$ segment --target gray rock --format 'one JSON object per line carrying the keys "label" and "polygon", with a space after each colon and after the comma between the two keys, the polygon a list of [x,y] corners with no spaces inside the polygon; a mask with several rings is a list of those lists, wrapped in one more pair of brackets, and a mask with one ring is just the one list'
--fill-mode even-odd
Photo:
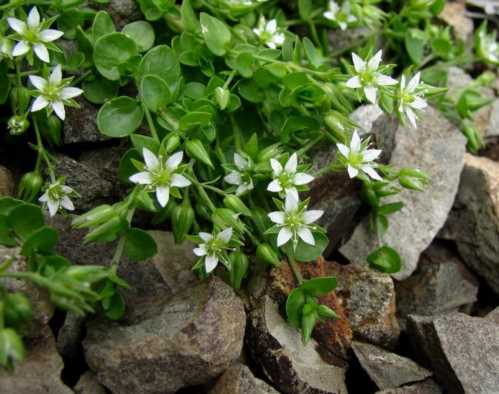
{"label": "gray rock", "polygon": [[345,383],[345,369],[326,363],[320,356],[316,349],[317,343],[312,339],[308,344],[304,346],[299,332],[288,324],[279,314],[278,307],[268,296],[263,296],[259,301],[256,307],[251,311],[248,322],[249,328],[246,338],[251,357],[262,367],[265,374],[276,388],[283,393],[292,394],[347,394]]}
{"label": "gray rock", "polygon": [[460,307],[474,303],[477,297],[478,289],[478,282],[471,272],[470,273],[458,256],[441,245],[433,243],[421,256],[417,269],[407,280],[395,282],[397,305],[397,316],[404,327],[406,317],[411,314],[424,315],[436,315],[443,312],[456,311]]}
{"label": "gray rock", "polygon": [[464,2],[453,2],[449,3],[446,3],[444,8],[438,16],[443,20],[449,25],[453,27],[454,32],[455,36],[466,43],[471,44],[473,37],[473,20],[466,16],[466,7]]}
{"label": "gray rock", "polygon": [[437,379],[449,393],[491,394],[496,392],[499,385],[499,330],[495,322],[480,318],[475,318],[459,313],[454,313],[432,318],[419,317],[414,315],[409,317],[408,322],[409,337],[418,353],[422,353],[431,366]]}
{"label": "gray rock", "polygon": [[87,143],[92,143],[104,141],[108,139],[98,130],[96,121],[99,108],[95,106],[82,97],[76,99],[80,107],[81,108],[67,108],[67,114],[63,129],[63,138],[64,144]]}
{"label": "gray rock", "polygon": [[72,199],[77,210],[87,210],[93,208],[98,205],[103,203],[108,202],[112,199],[114,187],[113,184],[100,177],[97,171],[67,156],[59,155],[56,158],[55,172],[58,177],[65,177],[67,185],[73,188],[80,196]]}
{"label": "gray rock", "polygon": [[375,394],[442,394],[442,390],[438,384],[432,379],[427,379],[427,380],[398,388],[379,391]]}
{"label": "gray rock", "polygon": [[455,241],[464,262],[484,279],[495,292],[499,294],[499,219],[498,215],[499,209],[499,163],[487,159],[465,154],[465,164],[456,200],[445,227],[440,233],[440,237]]}
{"label": "gray rock", "polygon": [[357,358],[365,371],[381,390],[386,389],[395,388],[410,383],[422,381],[430,377],[432,373],[426,369],[409,359],[390,352],[373,345],[360,342],[353,342],[352,347]]}
{"label": "gray rock", "polygon": [[370,134],[376,121],[384,113],[379,106],[375,104],[367,104],[359,107],[350,115],[350,119],[356,123],[359,127],[358,131],[360,136],[363,138]]}
{"label": "gray rock", "polygon": [[278,392],[262,380],[256,378],[247,366],[240,364],[235,364],[226,371],[218,380],[216,384],[208,394],[278,394]]}
{"label": "gray rock", "polygon": [[111,0],[105,9],[111,16],[118,29],[123,28],[126,24],[141,18],[141,14],[136,2],[133,0]]}
{"label": "gray rock", "polygon": [[[452,206],[457,189],[464,160],[465,139],[459,131],[431,106],[421,118],[417,129],[401,125],[395,130],[384,130],[389,134],[395,131],[395,147],[389,163],[396,167],[416,167],[428,173],[432,181],[431,186],[422,192],[404,190],[398,196],[386,198],[384,202],[402,201],[405,207],[400,211],[390,215],[390,225],[383,238],[384,242],[397,250],[402,257],[403,265],[401,271],[393,276],[398,280],[406,279],[416,269],[420,254],[426,249],[443,225]],[[357,227],[349,241],[339,251],[354,263],[366,264],[366,256],[379,246],[377,236],[368,229],[368,218]]]}
{"label": "gray rock", "polygon": [[106,146],[98,147],[82,152],[78,159],[79,162],[97,171],[102,178],[110,182],[118,189],[115,194],[117,196],[125,196],[126,190],[128,186],[123,184],[118,177],[119,164],[122,157],[129,148],[126,143],[118,146]]}
{"label": "gray rock", "polygon": [[23,362],[17,365],[12,373],[0,368],[0,387],[2,393],[37,394],[72,394],[73,392],[70,388],[63,384],[60,377],[63,366],[63,362],[56,350],[54,340],[52,336],[48,336],[42,340],[27,342],[27,357]]}
{"label": "gray rock", "polygon": [[105,388],[98,382],[97,377],[92,371],[86,371],[79,379],[77,383],[74,388],[74,394],[106,394],[107,392]]}
{"label": "gray rock", "polygon": [[13,176],[12,174],[7,168],[0,165],[0,196],[13,196],[15,187],[14,182]]}
{"label": "gray rock", "polygon": [[91,369],[97,373],[99,381],[114,393],[173,393],[182,387],[205,384],[223,372],[240,356],[245,328],[245,315],[242,303],[229,286],[215,277],[191,289],[187,289],[172,298],[166,300],[162,310],[151,310],[148,317],[145,311],[142,320],[129,325],[97,321],[89,324],[87,337],[83,342],[86,359]]}
{"label": "gray rock", "polygon": [[81,343],[85,334],[85,325],[86,317],[82,316],[78,316],[71,312],[68,312],[65,317],[64,323],[57,333],[56,346],[59,353],[67,362],[71,362],[79,357],[81,353]]}
{"label": "gray rock", "polygon": [[492,103],[490,111],[490,115],[487,128],[486,131],[486,136],[489,137],[495,137],[499,136],[499,99],[497,99]]}
{"label": "gray rock", "polygon": [[496,322],[499,326],[499,307],[497,307],[486,315],[485,318],[487,319]]}

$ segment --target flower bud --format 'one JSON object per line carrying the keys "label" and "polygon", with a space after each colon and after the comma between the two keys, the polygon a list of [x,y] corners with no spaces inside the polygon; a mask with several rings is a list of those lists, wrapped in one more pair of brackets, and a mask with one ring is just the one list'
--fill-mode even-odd
{"label": "flower bud", "polygon": [[412,168],[402,168],[399,173],[399,182],[401,186],[408,189],[420,191],[424,190],[425,186],[429,183],[430,180],[428,175],[424,172],[420,170]]}
{"label": "flower bud", "polygon": [[237,196],[235,195],[227,195],[224,199],[224,205],[228,208],[238,213],[240,213],[246,216],[251,216],[251,212],[241,199]]}
{"label": "flower bud", "polygon": [[323,305],[322,304],[317,307],[317,311],[320,317],[331,319],[336,319],[339,317],[338,316],[335,311],[328,307],[329,306]]}
{"label": "flower bud", "polygon": [[221,87],[217,87],[215,90],[215,97],[218,104],[221,110],[227,109],[226,108],[230,99],[230,92],[228,89]]}
{"label": "flower bud", "polygon": [[478,131],[470,121],[464,121],[462,131],[465,136],[467,140],[467,144],[468,148],[471,152],[476,152],[483,146],[483,142],[481,137]]}
{"label": "flower bud", "polygon": [[9,119],[8,124],[8,129],[10,134],[13,135],[20,135],[22,134],[29,128],[30,124],[28,120],[23,116],[13,116]]}
{"label": "flower bud", "polygon": [[171,153],[172,152],[179,147],[180,143],[180,137],[176,134],[174,134],[167,138],[165,145],[165,149],[167,153]]}
{"label": "flower bud", "polygon": [[0,343],[2,347],[3,352],[2,357],[6,364],[6,369],[12,369],[17,362],[21,362],[25,357],[26,353],[21,337],[17,334],[15,330],[10,328],[0,328]]}
{"label": "flower bud", "polygon": [[36,197],[40,191],[43,185],[43,179],[38,172],[34,171],[35,172],[30,172],[25,174],[21,179],[19,183],[18,190],[18,198],[28,202],[32,202]]}
{"label": "flower bud", "polygon": [[344,121],[341,115],[335,111],[329,111],[324,118],[324,121],[328,129],[331,131],[334,138],[339,141],[345,141],[345,133],[346,129]]}
{"label": "flower bud", "polygon": [[119,233],[125,229],[127,225],[126,219],[124,220],[119,216],[114,216],[113,218],[106,222],[102,224],[87,234],[84,239],[85,244],[92,242],[109,242],[113,241],[118,237]]}
{"label": "flower bud", "polygon": [[16,87],[12,89],[10,97],[11,97],[11,101],[12,107],[17,109],[17,113],[24,113],[27,111],[31,98],[30,94],[28,89],[22,86],[20,87]]}
{"label": "flower bud", "polygon": [[230,280],[231,286],[235,289],[240,289],[242,281],[246,275],[249,267],[249,260],[247,256],[239,251],[234,253],[230,256],[231,262],[230,276]]}
{"label": "flower bud", "polygon": [[245,226],[243,222],[238,219],[238,214],[233,211],[229,209],[223,208],[217,208],[211,216],[211,220],[212,220],[214,224],[220,228],[224,228],[231,227],[235,229],[240,232],[245,231]]}
{"label": "flower bud", "polygon": [[257,246],[256,255],[260,260],[272,266],[277,266],[280,264],[280,260],[277,254],[274,250],[269,244],[265,243],[262,243]]}
{"label": "flower bud", "polygon": [[173,210],[171,219],[175,243],[179,243],[183,241],[190,230],[194,222],[195,212],[186,198],[181,205],[177,205]]}
{"label": "flower bud", "polygon": [[191,139],[193,140],[188,140],[185,144],[186,151],[191,157],[202,162],[212,168],[214,168],[209,155],[202,142],[198,139]]}
{"label": "flower bud", "polygon": [[271,158],[275,158],[281,154],[281,151],[278,144],[274,144],[267,147],[260,151],[257,158],[257,162],[261,162],[268,163]]}
{"label": "flower bud", "polygon": [[40,130],[43,137],[50,145],[60,146],[62,141],[62,123],[59,118],[51,114],[44,122]]}
{"label": "flower bud", "polygon": [[101,205],[78,217],[73,220],[72,225],[77,228],[90,227],[103,223],[109,220],[116,215],[116,209],[109,205]]}

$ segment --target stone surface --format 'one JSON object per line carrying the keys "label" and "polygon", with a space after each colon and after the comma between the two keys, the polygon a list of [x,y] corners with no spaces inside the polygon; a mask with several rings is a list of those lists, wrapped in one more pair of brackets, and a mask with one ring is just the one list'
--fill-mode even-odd
{"label": "stone surface", "polygon": [[141,14],[136,2],[133,0],[110,0],[109,4],[104,8],[111,16],[118,29],[120,29],[126,24],[141,18]]}
{"label": "stone surface", "polygon": [[442,394],[442,390],[438,384],[432,379],[427,379],[427,380],[413,384],[408,385],[398,388],[382,390],[377,392],[376,394]]}
{"label": "stone surface", "polygon": [[440,244],[433,243],[421,256],[417,270],[407,280],[395,282],[397,305],[397,316],[404,327],[406,318],[409,314],[426,315],[434,315],[444,312],[455,311],[462,306],[474,303],[477,299],[478,287],[478,282],[471,272],[466,268],[458,256]]}
{"label": "stone surface", "polygon": [[64,144],[87,143],[92,143],[99,142],[109,139],[101,134],[97,127],[96,119],[99,107],[92,104],[82,97],[76,98],[76,100],[81,108],[67,108],[66,118],[63,129],[63,138]]}
{"label": "stone surface", "polygon": [[499,99],[497,99],[491,104],[490,115],[487,126],[486,131],[486,136],[489,137],[495,137],[499,136]]}
{"label": "stone surface", "polygon": [[[403,280],[410,276],[417,266],[420,254],[426,249],[443,225],[452,206],[459,182],[459,177],[464,163],[465,139],[459,130],[434,109],[430,107],[420,119],[417,128],[401,125],[395,130],[384,130],[388,135],[395,131],[395,146],[389,163],[396,167],[415,167],[428,173],[431,178],[431,184],[424,192],[417,192],[404,190],[397,196],[384,199],[385,203],[400,201],[404,203],[404,208],[400,211],[390,215],[390,225],[383,238],[384,242],[398,251],[404,263],[401,271],[393,275],[396,279]],[[366,256],[379,246],[377,236],[368,229],[368,217],[355,230],[351,238],[339,251],[352,262],[366,264]]]}
{"label": "stone surface", "polygon": [[486,315],[486,319],[496,322],[498,325],[499,323],[499,307],[497,307]]}
{"label": "stone surface", "polygon": [[0,196],[13,196],[15,187],[12,173],[5,167],[0,165]]}
{"label": "stone surface", "polygon": [[57,333],[56,346],[59,353],[65,360],[68,363],[78,359],[82,350],[81,343],[85,334],[85,325],[86,317],[82,316],[78,316],[71,312],[67,312],[62,326]]}
{"label": "stone surface", "polygon": [[105,388],[98,382],[97,377],[92,371],[87,371],[81,376],[74,388],[74,394],[106,394],[107,392]]}
{"label": "stone surface", "polygon": [[265,374],[276,388],[281,392],[289,394],[307,393],[312,394],[347,394],[345,383],[345,369],[325,362],[316,350],[317,344],[312,338],[307,345],[303,344],[300,333],[286,322],[279,313],[278,306],[271,298],[265,295],[259,299],[255,308],[250,312],[246,339],[250,355],[262,368]]}
{"label": "stone surface", "polygon": [[127,325],[115,323],[111,324],[107,321],[95,321],[89,325],[84,345],[86,359],[91,369],[97,373],[99,381],[114,393],[172,393],[183,387],[204,384],[224,372],[240,355],[242,346],[246,319],[242,303],[229,286],[215,277],[191,289],[187,289],[173,297],[166,299],[162,309],[152,308],[148,312],[144,312],[139,320]]}
{"label": "stone surface", "polygon": [[465,164],[456,200],[445,227],[440,233],[440,237],[455,241],[464,262],[484,279],[495,292],[499,294],[499,167],[499,163],[487,159],[465,154]]}
{"label": "stone surface", "polygon": [[394,388],[410,383],[422,381],[430,377],[432,373],[426,369],[409,359],[390,352],[373,345],[360,342],[353,342],[352,347],[357,358],[361,365],[380,390]]}
{"label": "stone surface", "polygon": [[466,8],[464,2],[458,2],[454,2],[446,3],[443,10],[438,16],[443,20],[449,25],[453,27],[454,33],[456,37],[460,39],[466,43],[470,43],[473,37],[473,22],[470,18],[466,16]]}
{"label": "stone surface", "polygon": [[418,353],[422,353],[434,372],[437,379],[449,393],[466,393],[487,394],[496,392],[499,385],[499,330],[496,323],[487,319],[471,317],[460,313],[453,313],[433,318],[421,317],[414,315],[410,316],[408,322],[409,337]]}
{"label": "stone surface", "polygon": [[356,123],[359,127],[358,131],[360,136],[363,138],[370,134],[373,128],[375,121],[384,113],[379,106],[375,104],[367,104],[359,107],[353,112],[350,115],[350,119]]}
{"label": "stone surface", "polygon": [[240,364],[235,364],[228,369],[218,380],[216,384],[208,394],[278,394],[278,392],[264,381],[256,378],[247,366]]}
{"label": "stone surface", "polygon": [[73,392],[70,388],[63,384],[60,377],[63,366],[63,362],[56,349],[53,336],[49,336],[44,339],[26,343],[27,351],[27,357],[23,362],[17,365],[12,374],[0,368],[0,390],[2,393],[31,394],[72,394]]}

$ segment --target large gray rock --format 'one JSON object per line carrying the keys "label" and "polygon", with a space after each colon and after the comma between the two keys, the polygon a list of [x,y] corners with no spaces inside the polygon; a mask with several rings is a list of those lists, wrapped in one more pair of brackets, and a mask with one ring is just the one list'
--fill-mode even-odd
{"label": "large gray rock", "polygon": [[0,196],[12,196],[15,188],[13,176],[12,174],[7,168],[0,165]]}
{"label": "large gray rock", "polygon": [[73,392],[70,388],[63,384],[60,377],[63,366],[63,362],[56,350],[54,340],[52,336],[48,336],[42,340],[32,341],[27,341],[27,356],[25,360],[16,366],[13,372],[8,372],[0,368],[0,392],[7,394],[72,394]]}
{"label": "large gray rock", "polygon": [[482,277],[495,292],[499,294],[499,176],[499,163],[483,158],[477,157],[467,154],[465,158],[465,164],[456,200],[445,227],[440,233],[440,237],[455,241],[464,262]]}
{"label": "large gray rock", "polygon": [[86,317],[76,315],[72,312],[68,312],[65,317],[64,323],[57,333],[56,346],[59,353],[64,358],[67,363],[71,363],[76,360],[81,356],[81,343],[85,335],[85,325]]}
{"label": "large gray rock", "polygon": [[[431,178],[431,184],[423,193],[405,190],[395,197],[386,198],[384,202],[402,201],[405,207],[400,211],[390,215],[390,225],[383,238],[384,242],[397,250],[402,257],[403,267],[394,277],[401,280],[410,276],[416,268],[421,253],[426,249],[443,225],[452,206],[459,183],[459,177],[464,163],[465,139],[459,130],[434,109],[429,107],[421,118],[417,128],[399,125],[395,130],[384,130],[385,135],[395,133],[395,146],[389,163],[395,167],[415,167],[428,173]],[[376,235],[368,229],[367,217],[356,229],[348,242],[339,251],[354,263],[366,264],[366,256],[380,245]]]}
{"label": "large gray rock", "polygon": [[496,323],[482,318],[475,318],[459,313],[453,313],[434,318],[420,317],[414,315],[409,317],[408,323],[409,337],[418,353],[423,355],[427,363],[431,365],[437,379],[449,393],[489,394],[497,392],[499,385],[499,330]]}
{"label": "large gray rock", "polygon": [[80,107],[81,108],[67,108],[67,114],[63,129],[63,138],[64,144],[87,143],[93,143],[103,141],[109,139],[98,131],[96,119],[99,108],[95,106],[82,97],[76,99]]}
{"label": "large gray rock", "polygon": [[491,105],[490,111],[490,115],[486,131],[486,136],[489,137],[495,137],[499,136],[499,99],[496,99]]}
{"label": "large gray rock", "polygon": [[426,369],[409,359],[390,352],[373,345],[360,342],[353,342],[352,347],[357,358],[365,371],[381,390],[385,389],[394,388],[410,383],[422,381],[430,377],[432,373]]}
{"label": "large gray rock", "polygon": [[235,364],[226,371],[218,380],[216,384],[208,394],[278,394],[278,392],[266,383],[254,376],[248,367],[242,364]]}
{"label": "large gray rock", "polygon": [[376,394],[442,394],[442,390],[438,384],[432,379],[428,379],[424,381],[408,385],[398,388],[382,390],[377,392]]}
{"label": "large gray rock", "polygon": [[486,315],[485,318],[487,319],[496,322],[499,326],[499,307],[497,307]]}
{"label": "large gray rock", "polygon": [[74,388],[74,394],[106,394],[107,392],[105,388],[98,382],[97,377],[92,371],[86,371],[79,379],[77,383]]}
{"label": "large gray rock", "polygon": [[451,3],[446,3],[444,8],[438,16],[453,28],[455,36],[466,43],[471,44],[473,37],[473,23],[472,19],[466,16],[466,7],[464,2],[449,2]]}
{"label": "large gray rock", "polygon": [[358,133],[363,138],[370,134],[373,128],[374,123],[383,115],[383,111],[378,105],[374,104],[367,104],[359,107],[354,111],[350,115],[350,119],[354,122],[359,126]]}
{"label": "large gray rock", "polygon": [[262,367],[265,374],[275,387],[280,391],[287,394],[347,394],[345,383],[345,369],[325,362],[316,350],[317,344],[312,338],[307,345],[303,344],[300,333],[286,322],[279,313],[278,305],[267,296],[263,296],[258,302],[257,306],[251,311],[248,322],[249,327],[246,339],[249,351],[253,359]]}
{"label": "large gray rock", "polygon": [[182,387],[205,384],[222,373],[240,356],[243,340],[246,319],[242,303],[229,286],[215,277],[193,288],[188,289],[165,301],[163,309],[152,308],[142,314],[141,319],[128,325],[97,321],[89,324],[87,337],[84,341],[85,357],[91,369],[96,372],[100,382],[116,394],[125,393],[173,393]]}
{"label": "large gray rock", "polygon": [[407,280],[395,282],[397,305],[397,316],[404,327],[407,315],[414,314],[427,316],[439,314],[443,312],[456,311],[460,307],[472,304],[477,300],[478,282],[471,272],[466,268],[461,260],[453,252],[439,244],[434,243],[422,254],[416,271]]}
{"label": "large gray rock", "polygon": [[125,25],[142,17],[136,1],[132,0],[110,0],[109,4],[104,8],[111,16],[118,29],[121,29]]}

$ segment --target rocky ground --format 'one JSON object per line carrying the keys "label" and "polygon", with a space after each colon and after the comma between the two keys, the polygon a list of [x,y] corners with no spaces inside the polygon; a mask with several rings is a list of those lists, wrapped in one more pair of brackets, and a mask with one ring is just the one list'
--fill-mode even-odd
{"label": "rocky ground", "polygon": [[[244,293],[237,294],[217,277],[200,283],[191,270],[194,259],[190,242],[175,246],[171,232],[150,230],[159,247],[159,254],[145,263],[122,262],[119,273],[132,287],[123,293],[128,307],[124,320],[116,323],[93,317],[85,319],[55,311],[38,288],[11,280],[9,288],[22,288],[34,303],[35,319],[27,334],[28,358],[11,374],[0,372],[0,393],[157,394],[173,393],[248,394],[286,393],[291,394],[415,394],[462,393],[499,394],[499,97],[490,108],[479,112],[476,122],[488,146],[477,157],[466,153],[465,140],[459,130],[434,109],[428,109],[416,129],[402,126],[373,106],[360,107],[352,116],[385,152],[384,160],[398,167],[413,166],[428,172],[432,180],[431,187],[422,193],[402,192],[403,209],[391,216],[386,241],[400,252],[406,265],[393,277],[373,271],[363,264],[375,241],[366,229],[364,209],[358,197],[358,185],[341,174],[330,174],[316,181],[310,194],[314,205],[326,211],[321,223],[327,228],[331,241],[326,258],[301,266],[305,278],[328,275],[338,278],[338,290],[320,300],[338,312],[340,319],[317,325],[311,342],[303,346],[299,333],[289,326],[283,317],[283,302],[295,284],[286,264],[269,272],[262,268],[255,270]],[[82,100],[82,110],[69,112],[64,128],[64,148],[58,159],[57,173],[67,178],[82,195],[75,203],[80,211],[102,202],[114,201],[122,195],[116,175],[117,162],[125,147],[101,139],[95,124],[96,107]],[[115,245],[82,246],[83,231],[70,229],[71,217],[57,216],[50,224],[61,231],[60,253],[76,264],[105,264],[110,261]],[[19,174],[31,163],[18,163],[19,151],[0,154],[0,195],[13,195]],[[449,71],[449,88],[456,91],[465,86],[470,77],[458,67]],[[317,169],[332,155],[325,147],[315,156]],[[483,92],[491,97],[499,96],[499,78],[495,88]],[[0,249],[0,262],[5,255],[16,251]],[[23,270],[22,261],[14,268]]]}

